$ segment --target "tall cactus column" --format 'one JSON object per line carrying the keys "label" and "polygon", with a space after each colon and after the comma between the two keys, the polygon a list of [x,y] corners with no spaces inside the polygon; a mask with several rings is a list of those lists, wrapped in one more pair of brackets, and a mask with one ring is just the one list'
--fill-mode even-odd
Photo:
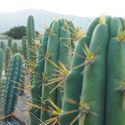
{"label": "tall cactus column", "polygon": [[[27,33],[28,47],[28,59],[30,71],[31,69],[33,71],[34,70],[34,66],[36,62],[35,48],[34,50],[35,44],[34,45],[35,41],[34,43],[35,37],[35,33],[34,20],[33,16],[30,15],[28,18],[27,25]],[[31,72],[30,76],[31,74],[31,85],[33,80],[33,75]]]}
{"label": "tall cactus column", "polygon": [[[85,66],[85,70],[87,68],[86,72],[84,74],[83,81],[82,94],[82,98],[87,101],[90,111],[90,113],[88,110],[87,118],[86,116],[85,123],[87,125],[92,125],[90,124],[97,125],[103,125],[104,123],[104,119],[105,105],[105,100],[106,78],[106,63],[107,51],[109,43],[109,28],[108,24],[104,21],[101,25],[101,23],[96,26],[93,33],[90,44],[89,49],[90,53],[95,53],[95,52],[97,48],[97,53],[94,60],[93,61],[88,68],[89,63]],[[95,113],[96,115],[92,114],[91,111]],[[82,108],[80,111],[82,112]]]}
{"label": "tall cactus column", "polygon": [[[82,66],[78,68],[75,68],[78,66],[84,63],[85,60],[79,56],[77,55],[82,55],[80,56],[85,57],[85,53],[84,53],[83,49],[85,49],[84,44],[85,42],[87,46],[89,46],[92,34],[93,34],[93,31],[96,26],[99,22],[99,18],[95,19],[91,25],[90,25],[88,30],[86,36],[82,37],[78,42],[76,47],[75,50],[71,66],[71,70],[67,77],[66,84],[64,92],[64,97],[62,107],[62,111],[64,112],[68,112],[72,110],[78,110],[79,107],[76,105],[72,104],[67,101],[67,99],[71,99],[77,102],[78,103],[80,103],[80,99],[82,87],[83,75],[80,73],[84,70],[84,66]],[[65,115],[64,114],[60,120],[60,123],[63,125],[63,124],[67,125],[71,123],[70,122],[78,115],[77,111],[76,113]],[[75,125],[79,124],[78,123],[77,121]]]}
{"label": "tall cactus column", "polygon": [[[77,45],[75,52],[78,53],[76,56],[74,54],[72,65],[76,63],[75,68],[73,68],[67,78],[65,91],[62,110],[66,113],[61,116],[60,123],[61,125],[65,124],[66,125],[72,124],[77,125],[111,125],[125,125],[125,109],[124,111],[125,105],[125,70],[124,72],[125,66],[125,55],[124,57],[125,47],[124,43],[125,39],[125,31],[122,19],[120,18],[103,17],[95,20],[90,26],[87,33],[85,37],[82,38]],[[87,48],[86,44],[80,46],[80,41],[85,39],[87,44],[86,36],[87,37],[91,38],[88,41],[90,44],[88,48]],[[74,61],[74,59],[79,57],[84,58],[80,65],[80,60]],[[81,47],[84,53],[79,53]],[[74,78],[70,75],[74,73]],[[81,77],[79,76],[83,73]],[[80,94],[81,90],[83,92]],[[81,67],[85,65],[85,67]],[[77,78],[75,82],[76,76]]]}
{"label": "tall cactus column", "polygon": [[5,75],[7,75],[7,73],[10,61],[11,57],[11,51],[9,47],[6,47],[4,51],[4,64],[5,62],[4,66],[5,70]]}
{"label": "tall cactus column", "polygon": [[[62,19],[61,19],[52,23],[50,31],[50,33],[47,46],[47,52],[48,56],[45,61],[45,63],[44,72],[47,77],[48,83],[49,85],[45,86],[47,85],[43,83],[43,90],[42,95],[43,99],[46,99],[51,98],[55,104],[61,108],[62,106],[62,102],[63,96],[65,85],[65,80],[68,73],[69,73],[67,69],[69,69],[69,63],[71,63],[71,56],[72,58],[71,50],[66,46],[67,44],[71,45],[74,40],[71,39],[73,39],[71,35],[72,33],[76,37],[75,41],[77,38],[78,37],[75,31],[74,27],[72,27],[69,24],[70,21]],[[41,120],[45,121],[46,120],[51,117],[50,116],[49,113],[45,111],[42,111],[41,118]],[[60,86],[56,89],[54,88],[58,86]],[[58,74],[56,71],[58,70],[59,71]],[[59,74],[60,71],[63,74]],[[64,69],[62,70],[61,68],[63,67]],[[57,76],[55,75],[54,77],[54,74],[57,74]],[[55,65],[51,64],[54,63]],[[57,82],[54,81],[58,80],[57,81]],[[64,88],[62,88],[63,86]],[[49,105],[48,103],[47,105]],[[72,32],[71,30],[72,29]],[[55,66],[56,65],[58,66]],[[59,80],[60,79],[62,80]],[[62,82],[64,83],[61,83]],[[52,83],[54,84],[51,84]]]}
{"label": "tall cactus column", "polygon": [[[23,59],[21,55],[19,54],[17,54],[13,56],[10,62],[10,64],[8,70],[6,83],[5,92],[4,106],[4,110],[5,116],[7,116],[12,113],[14,112],[17,101],[18,89],[22,73],[23,65]],[[10,118],[6,118],[7,121]]]}
{"label": "tall cactus column", "polygon": [[[41,99],[40,98],[42,94],[42,81],[44,80],[43,76],[44,78],[44,73],[43,75],[44,71],[45,60],[44,58],[47,47],[47,43],[49,34],[49,28],[47,28],[44,33],[42,41],[40,46],[38,50],[38,55],[36,65],[34,69],[35,74],[34,72],[33,84],[31,93],[32,95],[32,103],[36,105],[39,105],[39,107],[41,103]],[[41,110],[34,107],[33,108],[32,106],[31,111],[36,117],[40,119]],[[31,115],[31,122],[30,120],[31,125],[38,125],[39,123],[39,122],[31,113],[30,117]]]}
{"label": "tall cactus column", "polygon": [[[124,54],[125,50],[125,43],[124,45],[125,40],[124,36],[120,36],[119,32],[119,30],[122,25],[122,23],[120,19],[118,18],[113,18],[111,21],[110,26],[111,32],[110,45],[109,43],[108,55],[107,66],[108,64],[107,71],[107,75],[108,73],[107,80],[107,94],[106,119],[106,125],[124,125],[125,123],[125,118],[124,120],[125,114],[125,78],[125,71],[124,73],[125,65],[125,58]],[[124,33],[125,29],[122,30],[124,31],[120,31]],[[114,26],[115,24],[115,28]],[[117,35],[118,33],[119,35]]]}
{"label": "tall cactus column", "polygon": [[[63,93],[63,89],[65,88],[58,88],[54,90],[54,88],[62,81],[57,82],[53,81],[53,82],[54,83],[49,85],[50,81],[54,79],[58,79],[58,76],[54,76],[53,74],[57,74],[56,70],[60,70],[57,68],[63,68],[59,66],[66,67],[64,68],[69,69],[71,61],[71,56],[72,58],[71,50],[65,45],[71,45],[77,38],[77,36],[75,28],[73,24],[69,21],[64,19],[60,19],[52,22],[49,28],[47,28],[45,32],[42,40],[41,45],[39,49],[38,54],[37,65],[36,63],[34,78],[32,90],[32,100],[33,104],[41,105],[40,104],[41,100],[42,102],[46,108],[50,108],[46,105],[48,105],[48,101],[46,104],[47,99],[50,98],[54,101],[54,103],[61,107],[62,103]],[[41,112],[41,116],[40,117],[39,111],[41,111],[33,107],[32,109],[31,109],[37,117],[44,121],[48,119],[50,117],[48,112],[44,111]],[[40,122],[36,120],[36,122],[32,117],[31,119],[31,124],[34,125],[39,123]],[[67,74],[68,73],[67,71],[65,72],[66,71],[62,72]],[[41,94],[42,94],[42,98],[43,100],[40,99]],[[65,77],[64,79],[61,80],[65,80]]]}

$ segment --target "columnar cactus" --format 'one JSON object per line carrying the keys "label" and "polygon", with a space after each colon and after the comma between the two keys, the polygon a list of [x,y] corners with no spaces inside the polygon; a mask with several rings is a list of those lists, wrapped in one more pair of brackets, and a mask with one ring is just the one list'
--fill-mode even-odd
{"label": "columnar cactus", "polygon": [[34,43],[35,37],[35,33],[34,20],[33,16],[29,16],[28,18],[27,27],[27,33],[28,47],[28,55],[30,60],[33,61],[34,57],[34,52],[33,51],[35,50],[32,50],[34,45],[36,44],[34,44],[35,42]]}
{"label": "columnar cactus", "polygon": [[27,60],[27,45],[26,38],[24,36],[22,39],[22,55],[23,55],[25,60]]}
{"label": "columnar cactus", "polygon": [[[34,42],[35,38],[35,33],[34,20],[33,16],[29,16],[28,18],[27,27],[27,33],[28,47],[28,59],[30,71],[31,69],[33,72],[36,60],[36,56],[35,52],[36,54],[35,49],[35,40]],[[32,72],[30,75],[31,79],[30,77],[31,81],[31,86],[32,84],[33,76]]]}
{"label": "columnar cactus", "polygon": [[9,46],[12,50],[12,38],[8,38],[8,48]]}
{"label": "columnar cactus", "polygon": [[4,51],[5,45],[3,41],[2,40],[0,43],[0,49],[1,47]]}
{"label": "columnar cactus", "polygon": [[9,47],[6,47],[4,51],[4,63],[5,75],[7,75],[8,68],[11,57],[11,51]]}
{"label": "columnar cactus", "polygon": [[[40,48],[38,50],[38,54],[36,66],[35,65],[34,72],[35,72],[33,80],[33,85],[31,93],[32,95],[32,103],[34,104],[38,104],[38,106],[41,102],[41,99],[40,99],[42,92],[42,82],[44,70],[44,62],[45,64],[44,56],[47,48],[47,44],[49,33],[49,28],[45,30],[43,38],[41,44]],[[31,112],[33,112],[35,116],[39,118],[40,119],[41,110],[34,107],[32,107]],[[40,123],[37,121],[38,120],[34,118],[34,115],[33,117],[31,113],[31,125],[37,125]]]}
{"label": "columnar cactus", "polygon": [[[125,70],[124,72],[125,64],[125,55],[124,57],[125,47],[124,43],[125,41],[125,30],[123,24],[123,20],[120,18],[102,17],[94,20],[94,21],[90,26],[87,32],[85,37],[81,38],[76,47],[75,52],[78,55],[74,55],[73,58],[71,71],[67,78],[62,109],[62,116],[60,120],[61,125],[65,124],[66,125],[72,124],[77,125],[111,125],[125,125],[125,112],[124,108],[125,104],[125,91],[124,93],[125,86],[124,82],[125,76]],[[65,113],[70,112],[72,113]]]}
{"label": "columnar cactus", "polygon": [[3,49],[0,48],[0,80],[2,76],[3,66]]}
{"label": "columnar cactus", "polygon": [[[90,26],[87,31],[86,36],[83,37],[79,40],[75,49],[75,54],[74,54],[71,66],[71,70],[67,77],[65,90],[64,91],[64,98],[63,102],[62,109],[64,112],[67,112],[71,110],[75,110],[79,108],[78,107],[77,105],[74,105],[68,102],[66,99],[71,99],[77,102],[80,102],[80,99],[82,87],[83,75],[81,74],[82,70],[83,72],[84,66],[77,68],[74,67],[81,65],[80,64],[84,63],[84,62],[83,58],[82,58],[77,55],[83,55],[81,56],[85,57],[84,50],[83,52],[84,44],[85,43],[86,43],[88,47],[89,46],[92,34],[95,27],[98,23],[98,19],[96,19]],[[77,111],[76,113],[70,114],[68,116],[66,115],[62,117],[61,122],[67,125],[73,120],[74,117],[78,115]],[[67,119],[67,124],[66,122]],[[78,124],[77,122],[76,124]]]}
{"label": "columnar cactus", "polygon": [[[10,64],[8,70],[6,84],[5,93],[4,106],[4,110],[5,116],[8,116],[8,115],[13,113],[15,109],[17,101],[18,89],[21,78],[23,66],[23,59],[21,55],[19,54],[15,54],[12,58],[10,62]],[[7,117],[6,120],[10,119]]]}
{"label": "columnar cactus", "polygon": [[12,50],[13,54],[17,53],[18,51],[18,47],[16,42],[14,42],[13,45]]}
{"label": "columnar cactus", "polygon": [[4,99],[5,85],[5,77],[3,77],[0,81],[0,115],[3,115],[3,109]]}
{"label": "columnar cactus", "polygon": [[[58,84],[61,84],[65,78],[68,73],[68,69],[69,69],[72,56],[71,52],[72,50],[67,47],[68,45],[74,47],[74,40],[77,40],[79,36],[78,35],[76,32],[74,25],[69,21],[64,19],[60,19],[60,20],[53,21],[50,26],[45,32],[42,40],[41,45],[38,52],[38,56],[37,63],[35,69],[34,80],[32,90],[32,103],[36,105],[40,105],[41,104],[41,100],[40,98],[42,93],[42,97],[45,102],[48,98],[51,98],[57,105],[61,107],[62,105],[63,93],[63,89],[60,87],[56,88]],[[58,76],[53,76],[53,74],[57,74],[58,73],[54,70],[58,70],[59,67],[59,69],[63,74],[61,77],[61,81],[59,80],[56,81],[58,82],[52,81],[56,83],[49,85],[50,81],[51,80],[58,79]],[[50,117],[49,116],[48,112],[42,111],[41,114],[41,120],[45,121],[46,120]],[[33,107],[31,110],[39,119],[40,117],[40,111]],[[37,120],[32,116],[31,119],[31,124],[39,124]]]}

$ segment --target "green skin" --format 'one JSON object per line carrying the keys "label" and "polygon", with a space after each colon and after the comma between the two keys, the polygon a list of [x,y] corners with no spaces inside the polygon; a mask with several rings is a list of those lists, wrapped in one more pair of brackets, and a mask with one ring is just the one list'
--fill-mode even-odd
{"label": "green skin", "polygon": [[[125,71],[123,70],[125,67],[125,56],[124,58],[125,47],[124,43],[120,43],[120,39],[119,41],[117,37],[116,38],[117,31],[118,30],[114,29],[114,34],[111,34],[112,36],[110,40],[110,43],[108,51],[108,58],[107,65],[108,63],[107,72],[108,73],[107,80],[107,103],[106,108],[107,106],[106,113],[106,125],[124,125],[125,123],[125,118],[124,120],[125,114],[125,112],[123,108],[123,92],[119,90],[115,90],[120,87],[123,77],[125,80]],[[117,27],[121,26],[123,21],[122,20],[117,18],[113,18],[110,26],[113,30],[114,23]]]}
{"label": "green skin", "polygon": [[[70,32],[68,27],[62,26],[61,25],[60,32],[60,37],[61,35],[60,44],[59,57],[59,61],[65,66],[69,69],[68,63],[69,65],[71,61],[71,54],[70,56],[71,51],[67,46],[66,48],[66,43],[72,41],[70,39]],[[60,86],[62,87],[58,87],[57,90],[57,105],[61,108],[62,107],[62,103],[64,91],[64,83]],[[69,32],[64,31],[63,28],[67,30]],[[69,38],[68,40],[64,38]]]}
{"label": "green skin", "polygon": [[24,36],[22,39],[22,55],[23,55],[25,60],[27,60],[27,45],[26,38]]}
{"label": "green skin", "polygon": [[[29,16],[28,18],[27,25],[27,32],[28,46],[28,61],[30,62],[34,61],[33,62],[36,60],[36,56],[34,52],[32,52],[36,50],[34,50],[35,44],[34,43],[35,37],[35,33],[34,20],[33,16]],[[30,77],[31,80],[33,79],[33,75],[31,72]],[[34,83],[31,81],[31,85]],[[33,68],[35,67],[30,67]]]}
{"label": "green skin", "polygon": [[12,39],[10,37],[8,40],[8,46],[11,50],[12,48]]}
{"label": "green skin", "polygon": [[123,62],[123,58],[125,58],[123,53],[122,52],[125,47],[125,45],[123,49],[122,42],[122,45],[116,37],[112,37],[110,41],[110,44],[108,52],[108,75],[107,79],[108,84],[107,91],[107,101],[106,118],[106,125],[124,125],[125,123],[125,118],[124,120],[125,114],[125,112],[123,108],[123,93],[119,90],[115,90],[120,87],[122,78],[124,77],[123,70],[125,67],[125,62]]}
{"label": "green skin", "polygon": [[34,20],[33,16],[30,15],[28,18],[27,27],[27,32],[28,42],[28,46],[32,46],[33,40],[35,37],[35,31],[34,24]]}
{"label": "green skin", "polygon": [[[0,80],[0,112],[2,115],[3,111],[3,106],[4,98],[5,86],[5,80],[7,79],[3,78],[4,79]],[[1,112],[2,110],[2,114]]]}
{"label": "green skin", "polygon": [[[121,29],[122,25],[122,21],[118,18],[112,18],[110,22],[110,33],[111,37],[116,37],[118,33],[118,30]],[[114,25],[115,25],[115,26],[114,27]]]}
{"label": "green skin", "polygon": [[92,36],[89,48],[90,52],[93,53],[95,52],[98,47],[98,52],[96,56],[95,61],[88,67],[88,65],[85,66],[85,68],[88,68],[85,72],[84,74],[83,81],[82,94],[82,98],[87,101],[90,109],[90,111],[94,112],[99,116],[96,116],[90,113],[87,114],[85,121],[85,125],[104,125],[104,108],[105,104],[104,100],[105,96],[106,80],[105,78],[106,72],[106,55],[108,43],[109,35],[109,29],[107,24],[98,24],[95,29]]}
{"label": "green skin", "polygon": [[[57,64],[58,60],[59,44],[59,39],[58,35],[59,31],[59,22],[55,22],[52,26],[53,32],[54,34],[49,36],[47,47],[47,52],[51,53],[50,54],[50,58],[49,59],[56,64]],[[45,86],[43,83],[42,98],[45,99],[49,97],[55,102],[56,102],[56,90],[52,93],[50,94],[49,92],[56,86],[56,82],[55,84],[52,84],[48,86]],[[47,80],[49,80],[55,77],[52,76],[52,74],[56,74],[56,72],[52,69],[56,69],[56,67],[51,64],[51,63],[46,60],[45,61],[44,73],[47,75]],[[48,119],[49,117],[49,113],[45,111],[42,111],[42,121],[44,121]]]}
{"label": "green skin", "polygon": [[0,48],[0,80],[2,76],[3,63],[3,50],[4,49]]}
{"label": "green skin", "polygon": [[18,51],[18,47],[16,42],[14,42],[12,50],[13,54],[17,53]]}
{"label": "green skin", "polygon": [[0,43],[0,49],[1,47],[4,51],[5,45],[3,41],[1,42]]}
{"label": "green skin", "polygon": [[5,73],[7,76],[7,72],[10,60],[11,56],[11,51],[9,47],[6,47],[4,51],[4,54],[5,58],[4,56],[5,69]]}
{"label": "green skin", "polygon": [[[0,79],[0,114],[3,115],[5,115],[3,113],[3,109],[4,99],[5,85],[5,80],[7,79],[4,78],[3,77],[1,81]],[[0,124],[2,124],[2,120],[0,120]]]}
{"label": "green skin", "polygon": [[[78,56],[74,54],[71,66],[71,70],[68,76],[67,77],[66,84],[64,92],[64,97],[63,101],[62,110],[63,112],[67,112],[69,111],[78,109],[78,106],[75,105],[68,102],[67,100],[68,98],[73,100],[79,103],[80,103],[81,90],[82,86],[83,75],[80,73],[84,70],[84,66],[76,69],[74,71],[74,67],[75,67],[85,62],[84,61],[84,60]],[[95,20],[90,26],[87,32],[87,35],[79,40],[77,45],[75,49],[75,53],[83,56],[84,58],[85,56],[85,55],[83,51],[84,46],[84,42],[89,46],[91,38],[91,36],[95,27],[98,23],[98,19],[95,19]],[[69,125],[72,120],[79,114],[77,113],[72,113],[74,114],[63,115],[60,120],[60,124],[63,125],[63,124],[68,125]],[[78,120],[75,124],[76,125],[78,124]]]}
{"label": "green skin", "polygon": [[[34,71],[35,71],[33,83],[31,94],[32,94],[32,103],[35,104],[39,105],[41,104],[41,100],[40,98],[42,93],[41,89],[42,91],[42,73],[44,73],[44,65],[45,61],[43,60],[45,55],[44,50],[46,53],[48,39],[49,31],[49,29],[46,29],[41,43],[40,47],[38,51],[38,57],[36,65]],[[31,112],[34,113],[35,116],[40,119],[41,110],[36,109],[38,108],[32,107]],[[39,121],[35,118],[34,118],[31,113],[31,119],[30,124],[33,125],[38,125],[39,123]],[[42,60],[44,61],[41,61]]]}
{"label": "green skin", "polygon": [[[65,22],[68,20],[62,19],[59,20],[54,22],[51,25],[53,33],[53,35],[50,35],[48,40],[47,51],[48,52],[50,53],[50,57],[49,59],[54,62],[54,63],[58,65],[58,61],[60,61],[65,67],[69,68],[68,65],[70,63],[71,59],[71,55],[68,53],[72,53],[70,52],[72,51],[65,46],[67,42],[71,43],[73,40],[71,42],[71,37],[69,28],[65,25]],[[62,106],[63,93],[63,89],[62,87],[63,85],[64,87],[64,82],[63,84],[60,88],[59,86],[54,92],[50,94],[49,92],[55,87],[57,87],[55,86],[61,82],[55,83],[45,87],[43,84],[42,97],[45,99],[49,97],[53,100],[55,104],[56,104],[61,108]],[[51,75],[57,73],[52,69],[57,69],[56,67],[52,65],[49,61],[46,60],[45,63],[44,73],[47,75],[47,79],[49,80],[53,78],[55,78],[56,77]],[[41,120],[45,121],[46,120],[50,117],[48,113],[44,111],[42,111]],[[64,27],[65,29],[65,30],[63,29]],[[47,105],[49,105],[48,103]],[[68,31],[65,31],[66,30]],[[68,38],[70,39],[67,39]]]}
{"label": "green skin", "polygon": [[[10,65],[8,69],[6,84],[5,95],[4,110],[5,116],[6,116],[14,112],[17,101],[17,96],[16,96],[18,93],[18,89],[16,88],[20,85],[14,83],[13,81],[18,82],[20,82],[22,71],[23,60],[21,55],[19,54],[17,54],[13,56],[11,60]],[[7,121],[10,118],[6,118]]]}

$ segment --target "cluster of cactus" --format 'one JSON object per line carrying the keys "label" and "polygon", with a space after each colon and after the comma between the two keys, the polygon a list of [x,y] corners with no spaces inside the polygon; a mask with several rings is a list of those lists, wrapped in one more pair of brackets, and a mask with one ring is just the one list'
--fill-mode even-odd
{"label": "cluster of cactus", "polygon": [[125,123],[124,116],[125,118],[125,111],[123,107],[125,106],[124,89],[124,83],[125,75],[124,71],[125,65],[125,55],[124,57],[125,48],[124,41],[125,43],[123,20],[120,18],[102,17],[94,20],[90,26],[87,32],[85,37],[81,38],[77,45],[74,52],[81,56],[81,58],[75,55],[73,58],[71,71],[67,77],[64,98],[63,102],[62,113],[72,111],[77,111],[73,113],[63,115],[59,123],[67,125],[71,124],[78,125],[78,124],[83,125],[124,125]]}
{"label": "cluster of cactus", "polygon": [[[34,71],[34,76],[32,90],[32,102],[33,106],[31,110],[31,125],[38,125],[43,122],[46,124],[52,124],[69,125],[125,125],[125,69],[125,55],[124,57],[125,49],[125,31],[124,20],[121,18],[114,18],[107,16],[103,16],[95,19],[89,27],[86,34],[78,41],[72,56],[71,53],[71,49],[69,49],[73,44],[72,38],[76,40],[79,39],[74,37],[76,32],[75,28],[69,23],[72,23],[64,19],[53,21],[49,28],[46,29],[38,52],[37,61]],[[71,68],[69,72],[69,62],[71,62]],[[64,96],[62,92],[62,91],[64,91]],[[62,85],[64,87],[62,90]],[[52,108],[53,105],[55,109]],[[60,83],[60,79],[62,80]],[[61,83],[63,80],[63,84]]]}
{"label": "cluster of cactus", "polygon": [[[4,112],[5,116],[7,116],[13,113],[14,112],[17,101],[18,91],[21,78],[23,67],[23,59],[21,55],[19,54],[15,54],[12,58],[10,62],[10,64],[8,68],[7,77],[5,87],[5,91],[4,106]],[[11,117],[7,117],[6,120],[10,120]]]}
{"label": "cluster of cactus", "polygon": [[[50,25],[45,31],[40,45],[36,53],[35,34],[34,21],[33,16],[29,16],[27,26],[28,54],[27,51],[27,47],[26,38],[22,37],[22,54],[27,63],[24,63],[25,66],[29,62],[29,66],[25,68],[27,68],[30,73],[30,79],[32,80],[31,85],[32,104],[28,102],[28,106],[31,106],[30,115],[30,124],[33,125],[47,124],[72,125],[125,125],[125,55],[124,57],[125,49],[125,21],[121,18],[114,18],[107,16],[103,16],[94,20],[89,27],[85,35],[82,37],[81,29],[75,28],[74,24],[70,21],[65,19],[54,20]],[[7,73],[6,82],[4,82],[2,78],[0,82],[0,110],[2,105],[4,102],[4,112],[6,117],[14,112],[17,101],[18,90],[20,86],[19,83],[24,84],[25,82],[25,75],[26,74],[22,73],[23,67],[23,57],[19,54],[15,54],[10,61],[10,48],[14,54],[17,52],[17,47],[16,43],[12,45],[12,40],[8,39],[8,46],[5,50],[5,72]],[[0,49],[0,59],[3,63],[3,51],[4,50]],[[1,89],[5,91],[5,97],[1,93]],[[0,68],[0,74],[2,71],[2,62]],[[6,120],[10,120],[11,117],[7,117]],[[9,69],[8,66],[9,61],[10,62]],[[25,88],[21,88],[22,90]]]}
{"label": "cluster of cactus", "polygon": [[[41,44],[38,51],[37,62],[34,71],[34,76],[32,89],[31,94],[32,92],[32,103],[35,105],[40,105],[41,103],[41,97],[43,98],[43,102],[49,98],[51,98],[54,102],[54,103],[60,107],[62,106],[63,92],[63,88],[65,79],[68,73],[70,68],[70,64],[72,57],[72,48],[74,48],[75,44],[75,40],[79,39],[79,34],[77,34],[76,30],[72,22],[64,19],[58,19],[60,20],[56,20],[51,23],[50,27],[45,30]],[[38,118],[43,120],[47,120],[50,117],[48,112],[42,111],[41,113],[41,110],[37,110],[37,108],[33,107],[32,106],[31,112]],[[31,113],[31,125],[37,125],[39,122]],[[54,76],[54,74],[57,74],[56,70],[58,70],[62,73],[60,75],[61,79],[57,79],[59,78],[58,75]],[[57,87],[59,83],[61,87]],[[51,79],[53,79],[54,80],[50,82]],[[55,84],[50,84],[51,82]],[[46,106],[49,107],[49,106],[50,105]]]}

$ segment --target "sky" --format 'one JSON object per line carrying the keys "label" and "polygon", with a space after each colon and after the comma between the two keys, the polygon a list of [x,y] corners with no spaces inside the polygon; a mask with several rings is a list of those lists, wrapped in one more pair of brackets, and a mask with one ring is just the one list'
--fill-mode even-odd
{"label": "sky", "polygon": [[13,12],[26,9],[43,9],[59,13],[66,14],[70,14],[80,16],[99,16],[103,14],[107,15],[116,16],[124,16],[125,18],[125,1],[123,0],[88,0],[0,0],[0,12]]}

